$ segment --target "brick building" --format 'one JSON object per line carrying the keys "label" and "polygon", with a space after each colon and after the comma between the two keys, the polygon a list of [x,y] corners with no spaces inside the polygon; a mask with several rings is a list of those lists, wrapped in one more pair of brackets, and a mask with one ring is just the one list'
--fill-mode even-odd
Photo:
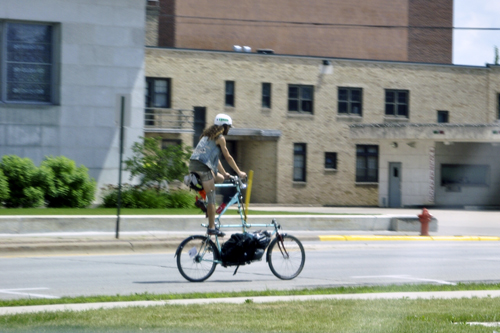
{"label": "brick building", "polygon": [[148,85],[146,100],[160,100],[167,109],[163,110],[152,105],[146,109],[146,135],[162,136],[166,145],[182,141],[191,146],[201,129],[210,124],[217,113],[228,113],[237,126],[229,132],[228,144],[242,170],[255,170],[252,202],[364,206],[405,207],[427,205],[500,205],[500,127],[499,120],[500,86],[500,66],[477,67],[366,60],[346,60],[318,57],[271,55],[246,53],[155,48],[146,48],[146,74]]}
{"label": "brick building", "polygon": [[254,51],[261,49],[272,49],[277,54],[301,55],[346,58],[437,63],[451,63],[452,57],[453,0],[373,0],[369,1],[317,0],[302,1],[294,0],[258,0],[250,1],[216,0],[207,1],[193,0],[149,0],[148,30],[156,34],[147,41],[149,46],[154,46],[214,50],[232,50],[234,45],[249,46]]}

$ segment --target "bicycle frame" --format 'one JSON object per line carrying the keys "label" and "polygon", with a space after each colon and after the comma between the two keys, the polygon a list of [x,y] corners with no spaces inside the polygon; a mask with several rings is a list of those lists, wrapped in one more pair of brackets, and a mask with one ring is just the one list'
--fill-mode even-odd
{"label": "bicycle frame", "polygon": [[[281,227],[276,221],[276,219],[272,219],[272,222],[268,224],[251,224],[247,223],[242,206],[244,201],[243,200],[243,195],[241,191],[244,184],[241,181],[238,177],[231,177],[231,183],[225,183],[215,184],[215,188],[236,188],[236,192],[219,215],[215,219],[215,224],[220,228],[235,228],[242,227],[243,233],[247,232],[247,229],[252,227],[263,228],[275,228],[271,233],[271,238],[275,235],[282,241],[281,235],[278,231]],[[240,216],[241,224],[221,224],[220,221],[221,218],[230,206],[235,205],[233,204],[237,204],[239,216]],[[215,236],[215,242],[217,247],[220,253],[221,247],[219,241],[218,236]],[[203,223],[201,227],[208,227],[208,224]],[[219,261],[216,262],[220,263]]]}
{"label": "bicycle frame", "polygon": [[[270,224],[253,224],[247,223],[247,216],[244,210],[242,190],[245,186],[238,177],[230,177],[230,183],[215,184],[216,187],[234,187],[236,192],[224,208],[214,220],[218,228],[242,228],[243,233],[247,233],[247,229],[252,227],[265,228],[273,228],[269,237],[273,238],[264,250],[267,252],[266,261],[273,274],[277,277],[284,280],[291,280],[301,273],[305,260],[305,252],[302,244],[296,237],[280,232],[281,226],[273,218]],[[175,254],[179,271],[186,279],[192,282],[202,282],[212,275],[218,263],[225,267],[236,266],[233,276],[237,271],[239,267],[257,261],[261,261],[263,253],[254,259],[253,252],[246,262],[223,262],[221,256],[221,244],[217,235],[213,235],[215,242],[207,230],[206,235],[196,235],[190,236],[180,243]],[[241,224],[221,224],[221,218],[230,206],[237,204]],[[209,226],[205,223],[201,223],[204,228]],[[209,258],[204,258],[207,253]]]}
{"label": "bicycle frame", "polygon": [[[274,218],[270,224],[250,224],[246,221],[242,207],[243,203],[243,196],[241,191],[242,183],[237,177],[232,177],[232,183],[227,183],[215,184],[215,188],[229,188],[233,187],[236,188],[236,192],[227,204],[223,210],[215,219],[215,224],[220,228],[235,228],[242,227],[242,231],[246,233],[247,228],[258,227],[266,228],[275,227],[275,229],[272,234],[273,236],[281,226],[279,225]],[[221,224],[220,220],[229,207],[237,203],[238,207],[238,212],[240,216],[241,224]],[[207,227],[207,224],[200,224],[204,227]]]}

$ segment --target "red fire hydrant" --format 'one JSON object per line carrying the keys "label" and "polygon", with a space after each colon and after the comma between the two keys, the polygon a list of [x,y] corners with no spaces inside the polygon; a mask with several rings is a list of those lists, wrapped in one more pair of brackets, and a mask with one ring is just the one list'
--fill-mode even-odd
{"label": "red fire hydrant", "polygon": [[418,215],[419,220],[421,224],[421,236],[430,236],[429,233],[429,222],[431,221],[432,217],[432,216],[425,207],[424,209],[423,207],[422,213]]}

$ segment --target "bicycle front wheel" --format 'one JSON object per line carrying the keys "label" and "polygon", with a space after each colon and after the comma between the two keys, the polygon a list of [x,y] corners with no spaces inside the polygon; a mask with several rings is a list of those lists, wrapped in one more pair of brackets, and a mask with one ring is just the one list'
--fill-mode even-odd
{"label": "bicycle front wheel", "polygon": [[304,267],[305,261],[305,252],[302,244],[296,237],[289,235],[281,235],[281,241],[279,235],[274,239],[269,246],[267,253],[267,260],[272,273],[277,277],[283,280],[290,280],[298,276]]}
{"label": "bicycle front wheel", "polygon": [[177,260],[177,266],[179,271],[183,277],[192,282],[202,282],[212,275],[216,267],[217,263],[214,261],[218,259],[218,251],[216,246],[208,237],[199,235],[200,236],[191,236],[184,240],[179,246],[176,252]]}

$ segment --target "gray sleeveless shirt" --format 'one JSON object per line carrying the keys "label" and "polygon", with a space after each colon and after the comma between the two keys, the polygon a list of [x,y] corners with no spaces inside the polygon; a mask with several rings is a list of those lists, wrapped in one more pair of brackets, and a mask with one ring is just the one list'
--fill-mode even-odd
{"label": "gray sleeveless shirt", "polygon": [[218,168],[219,158],[221,151],[220,147],[216,144],[215,140],[211,140],[205,135],[199,142],[196,147],[190,159],[191,160],[196,160],[204,164],[212,170],[213,170],[215,174],[218,172]]}

